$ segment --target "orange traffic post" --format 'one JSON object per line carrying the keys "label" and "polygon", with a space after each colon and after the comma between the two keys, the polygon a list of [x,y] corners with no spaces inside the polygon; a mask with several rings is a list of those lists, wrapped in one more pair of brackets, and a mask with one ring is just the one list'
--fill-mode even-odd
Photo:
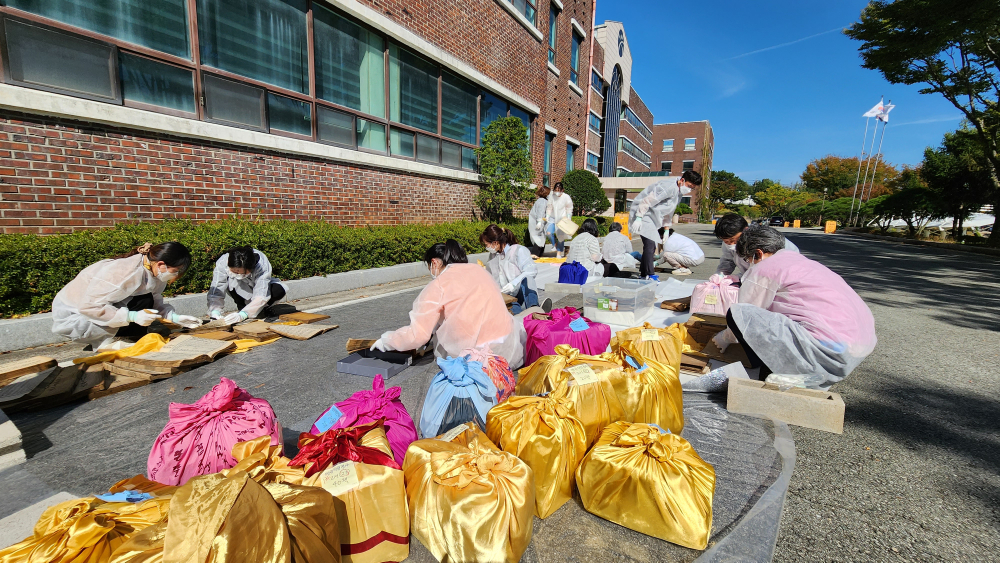
{"label": "orange traffic post", "polygon": [[837,226],[837,221],[826,221],[825,226],[824,233],[828,234],[835,233]]}
{"label": "orange traffic post", "polygon": [[801,221],[799,220],[794,220],[793,225],[794,228],[800,228],[801,226]]}

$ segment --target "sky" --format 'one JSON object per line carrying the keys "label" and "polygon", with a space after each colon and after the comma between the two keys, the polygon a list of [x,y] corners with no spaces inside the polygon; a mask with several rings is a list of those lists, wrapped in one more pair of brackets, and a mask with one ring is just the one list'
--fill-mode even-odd
{"label": "sky", "polygon": [[[861,116],[883,97],[894,105],[881,149],[887,161],[897,166],[919,164],[926,146],[939,146],[945,133],[959,127],[962,114],[938,94],[919,94],[920,85],[890,85],[878,71],[863,69],[857,43],[840,32],[856,20],[867,2],[856,0],[796,0],[741,2],[726,0],[705,0],[698,2],[674,2],[661,0],[597,1],[596,24],[609,20],[622,21],[633,58],[632,85],[652,112],[656,123],[710,120],[715,136],[714,170],[729,170],[747,181],[768,178],[787,184],[796,183],[810,161],[831,154],[848,157],[860,155],[866,120]],[[867,151],[870,147],[875,119],[869,128]]]}

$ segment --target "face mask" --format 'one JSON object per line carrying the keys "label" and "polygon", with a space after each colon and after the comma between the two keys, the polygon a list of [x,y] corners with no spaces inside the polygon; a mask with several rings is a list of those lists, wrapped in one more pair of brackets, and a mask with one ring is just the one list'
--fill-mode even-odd
{"label": "face mask", "polygon": [[231,271],[233,270],[228,270],[227,272],[229,277],[233,278],[237,280],[242,280],[247,278],[249,274],[243,273],[245,274],[236,274]]}
{"label": "face mask", "polygon": [[487,249],[490,255],[492,256],[497,254],[498,252],[498,250],[494,247],[487,247]]}
{"label": "face mask", "polygon": [[175,280],[179,276],[178,272],[163,271],[159,273],[156,277],[161,281],[167,283]]}
{"label": "face mask", "polygon": [[730,251],[734,253],[736,249],[736,245],[734,244],[724,244],[724,247]]}

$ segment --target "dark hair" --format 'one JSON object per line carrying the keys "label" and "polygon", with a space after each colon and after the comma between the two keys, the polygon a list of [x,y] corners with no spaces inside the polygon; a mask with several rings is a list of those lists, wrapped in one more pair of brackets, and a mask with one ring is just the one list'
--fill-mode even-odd
{"label": "dark hair", "polygon": [[505,246],[510,245],[518,244],[518,240],[514,232],[509,229],[500,227],[494,224],[490,224],[481,234],[479,239],[482,244],[499,242],[501,246],[501,252]]}
{"label": "dark hair", "polygon": [[598,227],[596,221],[592,218],[588,218],[581,225],[579,230],[582,232],[588,233],[595,237],[599,236],[598,235]]}
{"label": "dark hair", "polygon": [[134,249],[130,252],[114,257],[116,259],[125,258],[139,254],[145,255],[151,263],[163,261],[168,267],[177,268],[181,275],[187,270],[191,262],[191,254],[189,249],[184,245],[175,241],[170,241],[156,245],[152,245],[148,243]]}
{"label": "dark hair", "polygon": [[440,259],[445,266],[454,263],[468,263],[468,259],[466,253],[460,243],[453,239],[447,239],[445,243],[437,243],[428,248],[424,257],[424,261],[429,267],[435,258]]}
{"label": "dark hair", "polygon": [[556,189],[560,189],[565,190],[561,181],[555,183],[552,189],[554,190]]}
{"label": "dark hair", "polygon": [[735,213],[729,213],[717,220],[714,229],[715,236],[719,239],[723,239],[730,238],[744,231],[748,226],[747,221],[741,216]]}
{"label": "dark hair", "polygon": [[755,254],[757,250],[761,250],[765,254],[774,254],[785,247],[785,239],[781,233],[771,227],[765,226],[755,225],[748,228],[742,235],[736,245],[736,251],[737,255],[744,259],[749,261]]}
{"label": "dark hair", "polygon": [[669,228],[669,235],[673,235],[675,231],[673,228]]}
{"label": "dark hair", "polygon": [[702,176],[700,173],[693,170],[687,170],[682,173],[681,178],[690,183],[696,186],[700,186],[702,183]]}
{"label": "dark hair", "polygon": [[536,191],[536,196],[540,198],[547,198],[550,192],[550,188],[546,186],[540,186]]}
{"label": "dark hair", "polygon": [[250,245],[241,247],[234,247],[228,251],[228,264],[229,268],[239,268],[248,270],[252,270],[259,262],[260,258]]}
{"label": "dark hair", "polygon": [[622,231],[623,228],[621,224],[617,222],[613,222],[610,226],[609,228],[609,232],[618,232]]}

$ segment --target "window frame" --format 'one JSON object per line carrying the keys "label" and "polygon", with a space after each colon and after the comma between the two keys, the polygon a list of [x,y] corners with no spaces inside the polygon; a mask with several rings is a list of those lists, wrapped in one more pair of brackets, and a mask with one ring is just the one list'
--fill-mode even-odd
{"label": "window frame", "polygon": [[555,66],[555,60],[557,53],[557,23],[558,11],[556,5],[550,2],[549,42],[548,40],[548,62]]}
{"label": "window frame", "polygon": [[[697,142],[697,138],[684,138],[684,152],[696,151]],[[691,148],[688,148],[688,141],[692,141],[690,144]]]}
{"label": "window frame", "polygon": [[[190,68],[147,56],[139,53],[132,53],[126,50],[119,49],[119,65],[121,65],[121,55],[124,54],[149,60],[158,63],[192,72],[192,90],[195,112],[186,112],[182,110],[138,102],[132,101],[124,97],[124,88],[122,88],[122,105],[126,107],[192,119],[197,119],[198,112],[200,107],[197,84],[198,82],[197,72]],[[119,84],[121,84],[121,77],[119,77]]]}
{"label": "window frame", "polygon": [[665,171],[669,173],[672,173],[672,165],[673,161],[671,160],[669,161],[661,161],[660,164],[660,171]]}
{"label": "window frame", "polygon": [[543,153],[543,185],[548,187],[550,183],[552,158],[552,149],[555,138],[555,134],[546,131],[545,133]]}
{"label": "window frame", "polygon": [[[663,147],[661,152],[674,152],[674,144],[675,139],[663,139]],[[669,148],[667,148],[667,144],[669,141]]]}
{"label": "window frame", "polygon": [[[581,63],[581,59],[582,55],[581,50],[584,39],[574,28],[572,31],[570,65],[570,82],[571,82],[579,87],[579,74]],[[576,65],[573,64],[573,52],[576,51]]]}
{"label": "window frame", "polygon": [[576,153],[579,147],[571,142],[567,141],[567,149],[566,168],[566,172],[569,172],[575,170],[575,161]]}
{"label": "window frame", "polygon": [[[683,160],[682,163],[682,173],[685,171],[690,170],[694,170],[694,165],[696,161],[696,160],[691,159],[693,160]],[[690,168],[686,168],[688,164],[690,164]]]}
{"label": "window frame", "polygon": [[[586,169],[596,174],[598,174],[600,163],[600,155],[589,150],[586,150],[586,156],[585,169]],[[594,167],[592,170],[591,167],[590,158],[592,155],[594,158]]]}

